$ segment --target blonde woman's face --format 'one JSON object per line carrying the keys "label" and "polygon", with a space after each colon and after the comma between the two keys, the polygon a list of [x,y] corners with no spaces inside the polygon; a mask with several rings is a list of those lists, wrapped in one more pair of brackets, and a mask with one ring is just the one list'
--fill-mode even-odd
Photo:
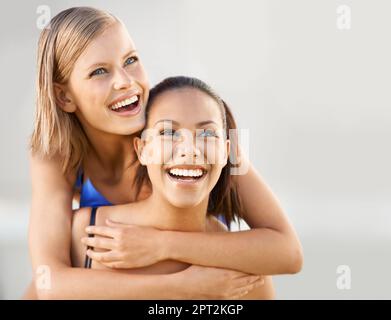
{"label": "blonde woman's face", "polygon": [[229,147],[229,141],[225,138],[220,107],[215,100],[197,89],[191,88],[187,89],[177,89],[166,92],[157,97],[152,106],[148,119],[147,130],[143,131],[144,139],[143,148],[139,151],[140,161],[146,165],[153,188],[153,192],[158,192],[173,205],[180,208],[193,207],[208,199],[210,193],[216,184],[223,168],[226,164]]}
{"label": "blonde woman's face", "polygon": [[96,130],[114,134],[125,135],[134,134],[145,126],[145,105],[148,98],[149,88],[148,79],[133,42],[124,26],[120,23],[116,22],[93,40],[77,60],[72,71],[67,87],[70,99],[74,105],[74,111],[86,130]]}

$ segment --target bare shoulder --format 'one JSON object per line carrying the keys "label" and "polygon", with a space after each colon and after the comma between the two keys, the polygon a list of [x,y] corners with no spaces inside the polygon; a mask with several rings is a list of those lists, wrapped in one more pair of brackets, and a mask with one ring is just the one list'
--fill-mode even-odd
{"label": "bare shoulder", "polygon": [[34,154],[30,153],[30,170],[32,181],[33,187],[46,188],[54,190],[57,190],[64,187],[72,188],[76,180],[76,170],[73,170],[69,173],[65,175],[62,170],[61,162],[61,158],[59,156],[47,157]]}
{"label": "bare shoulder", "polygon": [[116,222],[126,224],[142,224],[143,220],[144,220],[143,216],[143,204],[142,206],[143,199],[141,201],[111,206],[100,207],[98,211],[96,217],[96,225],[106,225],[106,220],[109,219]]}
{"label": "bare shoulder", "polygon": [[214,216],[210,215],[208,215],[207,218],[207,231],[218,232],[227,232],[229,231],[225,224],[224,224]]}
{"label": "bare shoulder", "polygon": [[73,211],[72,222],[72,231],[80,226],[87,226],[89,223],[91,212],[91,208],[89,207],[84,207]]}

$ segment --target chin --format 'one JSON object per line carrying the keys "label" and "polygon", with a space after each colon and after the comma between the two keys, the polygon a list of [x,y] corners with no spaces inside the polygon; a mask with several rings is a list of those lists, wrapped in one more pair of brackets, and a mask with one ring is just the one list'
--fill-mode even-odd
{"label": "chin", "polygon": [[133,119],[132,124],[132,126],[128,128],[124,128],[124,130],[121,130],[121,135],[131,135],[139,132],[143,130],[145,126],[145,121],[142,117],[141,119]]}
{"label": "chin", "polygon": [[169,202],[172,204],[172,205],[178,208],[188,209],[191,208],[196,207],[198,204],[199,206],[200,201],[196,201],[193,199],[192,199],[184,200],[186,199],[180,200],[179,201],[177,197],[175,200]]}

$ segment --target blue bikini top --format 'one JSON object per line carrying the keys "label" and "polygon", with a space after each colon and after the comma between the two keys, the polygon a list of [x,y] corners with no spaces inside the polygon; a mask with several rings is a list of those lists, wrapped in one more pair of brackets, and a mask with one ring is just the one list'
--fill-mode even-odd
{"label": "blue bikini top", "polygon": [[114,205],[108,201],[94,186],[89,178],[83,183],[84,174],[82,170],[79,170],[78,173],[75,185],[76,188],[80,190],[80,207],[92,207],[109,206]]}

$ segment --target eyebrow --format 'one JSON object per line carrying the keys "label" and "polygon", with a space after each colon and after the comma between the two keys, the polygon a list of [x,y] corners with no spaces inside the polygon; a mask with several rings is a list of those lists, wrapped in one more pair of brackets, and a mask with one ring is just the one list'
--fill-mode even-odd
{"label": "eyebrow", "polygon": [[[95,63],[87,68],[86,70],[89,71],[94,68],[97,67],[109,65],[107,63],[103,62],[97,62],[99,63]],[[131,50],[124,55],[123,55],[122,59],[124,59],[132,54],[137,52],[137,50],[135,49],[133,49]]]}
{"label": "eyebrow", "polygon": [[[156,121],[154,125],[155,127],[158,123],[163,122],[171,122],[175,125],[179,125],[179,123],[177,121],[168,119],[164,119],[160,120]],[[217,125],[218,124],[214,121],[210,120],[205,120],[207,121],[202,121],[197,123],[196,126],[201,126],[212,123],[213,124]]]}

